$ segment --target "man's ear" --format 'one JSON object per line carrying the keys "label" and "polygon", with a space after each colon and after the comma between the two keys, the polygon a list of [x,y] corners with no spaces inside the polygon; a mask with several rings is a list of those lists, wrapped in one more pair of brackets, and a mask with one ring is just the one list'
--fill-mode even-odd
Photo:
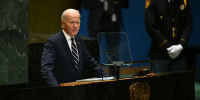
{"label": "man's ear", "polygon": [[64,21],[61,21],[61,26],[63,29],[65,22]]}

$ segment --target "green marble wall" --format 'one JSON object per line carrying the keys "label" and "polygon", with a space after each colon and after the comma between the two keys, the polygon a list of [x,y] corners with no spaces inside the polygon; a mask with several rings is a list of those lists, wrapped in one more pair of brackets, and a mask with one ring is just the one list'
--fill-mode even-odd
{"label": "green marble wall", "polygon": [[0,50],[0,85],[16,84],[27,83],[28,81],[28,36],[29,28],[28,30],[29,24],[28,25],[29,7],[29,0],[0,0]]}

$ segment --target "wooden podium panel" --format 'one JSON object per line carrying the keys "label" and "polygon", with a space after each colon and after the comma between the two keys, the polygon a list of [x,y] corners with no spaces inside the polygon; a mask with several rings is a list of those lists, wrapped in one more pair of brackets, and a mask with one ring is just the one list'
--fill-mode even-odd
{"label": "wooden podium panel", "polygon": [[159,73],[154,76],[137,77],[124,79],[120,79],[119,81],[114,80],[106,81],[87,82],[83,82],[65,83],[61,84],[60,87],[51,87],[25,88],[13,89],[5,90],[2,95],[3,100],[130,100],[130,91],[129,89],[132,84],[138,82],[146,82],[148,85],[150,89],[149,99],[146,100],[194,100],[194,79],[193,72],[191,71],[185,71],[183,72]]}

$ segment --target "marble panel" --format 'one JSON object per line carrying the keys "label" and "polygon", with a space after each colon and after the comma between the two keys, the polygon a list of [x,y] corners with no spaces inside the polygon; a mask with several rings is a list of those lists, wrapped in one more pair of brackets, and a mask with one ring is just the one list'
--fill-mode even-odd
{"label": "marble panel", "polygon": [[0,85],[5,85],[16,84],[27,83],[28,81],[28,33],[29,28],[28,24],[29,18],[28,20],[29,12],[29,0],[0,0],[0,20],[1,18],[0,25]]}

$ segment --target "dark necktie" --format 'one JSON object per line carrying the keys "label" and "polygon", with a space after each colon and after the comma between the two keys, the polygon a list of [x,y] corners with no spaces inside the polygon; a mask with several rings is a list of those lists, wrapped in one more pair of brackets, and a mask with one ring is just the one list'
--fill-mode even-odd
{"label": "dark necktie", "polygon": [[72,50],[71,51],[73,56],[74,64],[75,67],[78,71],[79,61],[78,50],[73,37],[72,39],[71,37],[72,42],[71,47]]}

